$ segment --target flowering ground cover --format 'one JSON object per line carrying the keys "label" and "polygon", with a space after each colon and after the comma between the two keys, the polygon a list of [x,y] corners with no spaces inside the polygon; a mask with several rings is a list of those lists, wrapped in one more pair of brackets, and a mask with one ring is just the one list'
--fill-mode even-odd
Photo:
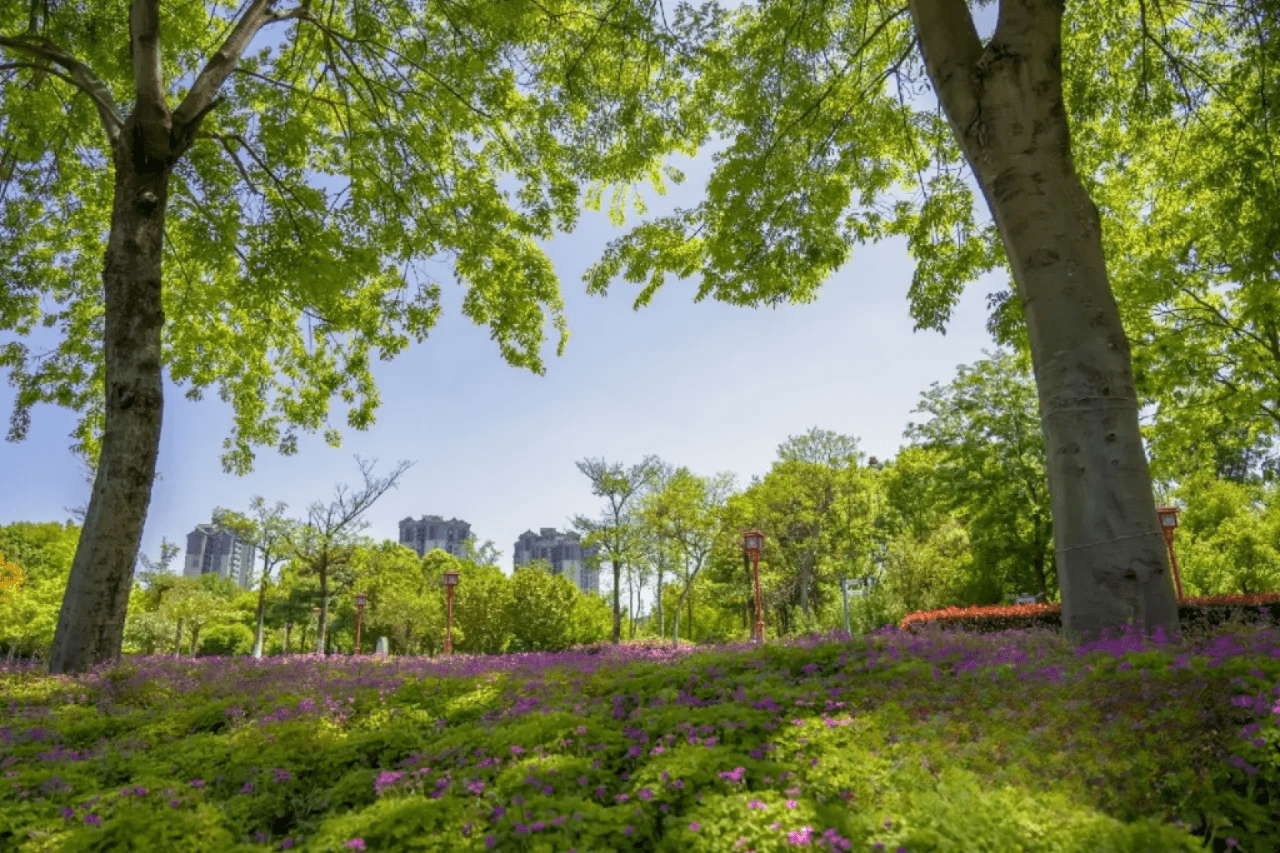
{"label": "flowering ground cover", "polygon": [[771,851],[805,847],[829,851],[1078,851],[1275,850],[1280,833],[1280,737],[1280,631],[1234,627],[1210,637],[1152,644],[1127,636],[1074,650],[1052,632],[1009,632],[983,637],[892,629],[867,637],[819,637],[783,644],[703,650],[612,649],[568,654],[451,658],[134,659],[72,679],[11,667],[0,672],[0,851],[180,850],[667,851]]}

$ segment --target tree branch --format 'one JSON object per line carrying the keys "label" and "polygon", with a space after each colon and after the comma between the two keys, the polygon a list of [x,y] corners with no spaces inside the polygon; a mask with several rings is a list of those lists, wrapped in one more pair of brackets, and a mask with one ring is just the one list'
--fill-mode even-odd
{"label": "tree branch", "polygon": [[102,125],[110,143],[114,145],[119,137],[124,125],[124,118],[104,82],[84,63],[64,52],[51,42],[41,37],[27,36],[0,36],[0,49],[4,48],[53,63],[67,70],[76,86],[91,98],[98,112]]}
{"label": "tree branch", "polygon": [[931,79],[937,91],[938,99],[961,138],[979,114],[978,94],[972,76],[984,49],[965,0],[910,0],[910,8],[918,43]]}
{"label": "tree branch", "polygon": [[135,127],[139,128],[145,156],[154,161],[167,162],[169,158],[171,122],[164,91],[163,72],[160,53],[159,18],[159,0],[133,0],[129,14],[130,44],[136,101],[133,117]]}
{"label": "tree branch", "polygon": [[262,27],[268,24],[284,20],[310,18],[306,4],[283,14],[269,11],[276,0],[253,0],[236,23],[232,31],[202,69],[191,89],[173,115],[173,122],[183,135],[190,136],[203,116],[216,105],[217,92],[238,63],[243,53]]}

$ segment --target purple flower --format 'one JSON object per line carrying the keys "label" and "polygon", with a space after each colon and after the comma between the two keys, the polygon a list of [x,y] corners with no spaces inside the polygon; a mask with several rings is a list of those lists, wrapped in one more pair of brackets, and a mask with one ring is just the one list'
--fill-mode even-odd
{"label": "purple flower", "polygon": [[96,826],[101,824],[101,817],[95,814],[88,814],[83,819],[83,823]]}
{"label": "purple flower", "polygon": [[513,745],[510,749],[511,753],[517,756],[521,755],[525,753],[525,749],[518,745]]}
{"label": "purple flower", "polygon": [[760,800],[752,799],[748,804],[748,809],[756,809],[763,810],[767,809],[767,804]]}
{"label": "purple flower", "polygon": [[628,836],[632,835],[634,832],[634,826],[628,825],[623,830],[624,834]]}
{"label": "purple flower", "polygon": [[638,797],[642,800],[647,801],[653,799],[653,793],[649,789],[645,788],[638,791]]}
{"label": "purple flower", "polygon": [[343,846],[346,848],[356,850],[365,850],[366,848],[365,843],[362,838],[354,838],[347,841]]}
{"label": "purple flower", "polygon": [[204,781],[200,779],[195,779],[189,783],[191,787],[196,788],[200,788],[206,785]]}
{"label": "purple flower", "polygon": [[486,849],[492,849],[496,844],[496,837],[493,835],[488,835],[485,839],[485,845]]}
{"label": "purple flower", "polygon": [[797,806],[797,802],[794,800],[786,800],[786,807],[789,809],[795,809]]}
{"label": "purple flower", "polygon": [[700,823],[694,822],[689,824],[689,830],[692,832],[698,832],[700,828]]}
{"label": "purple flower", "polygon": [[292,774],[287,769],[276,768],[273,772],[275,783],[282,783],[287,781],[292,778]]}
{"label": "purple flower", "polygon": [[294,846],[294,842],[292,838],[287,838],[283,840],[282,845],[281,844],[282,849],[290,849]]}
{"label": "purple flower", "polygon": [[251,782],[246,781],[238,793],[243,794],[251,794],[253,791],[253,786]]}
{"label": "purple flower", "polygon": [[811,844],[812,828],[808,826],[804,826],[799,830],[788,833],[788,843],[794,845],[806,845]]}
{"label": "purple flower", "polygon": [[733,782],[741,782],[746,768],[738,767],[731,771],[725,771],[718,774],[720,778],[727,779]]}

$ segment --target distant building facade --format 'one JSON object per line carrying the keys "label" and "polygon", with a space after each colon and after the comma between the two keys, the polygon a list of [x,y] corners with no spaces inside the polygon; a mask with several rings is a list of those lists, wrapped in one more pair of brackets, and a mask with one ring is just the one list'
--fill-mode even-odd
{"label": "distant building facade", "polygon": [[555,528],[541,528],[538,534],[528,530],[518,538],[515,544],[513,561],[516,568],[526,565],[536,559],[544,560],[551,565],[553,574],[562,574],[569,578],[582,592],[599,593],[599,571],[594,559],[597,549],[583,547],[579,534],[571,532],[560,533]]}
{"label": "distant building facade", "polygon": [[470,523],[454,518],[447,521],[437,515],[426,515],[418,519],[407,518],[399,522],[400,544],[414,549],[421,558],[437,547],[459,558],[465,558],[464,542],[472,537]]}
{"label": "distant building facade", "polygon": [[252,572],[256,559],[256,546],[243,541],[233,533],[215,524],[200,524],[188,535],[185,561],[184,576],[197,577],[204,574],[215,574],[224,578],[229,578],[246,590],[253,584]]}

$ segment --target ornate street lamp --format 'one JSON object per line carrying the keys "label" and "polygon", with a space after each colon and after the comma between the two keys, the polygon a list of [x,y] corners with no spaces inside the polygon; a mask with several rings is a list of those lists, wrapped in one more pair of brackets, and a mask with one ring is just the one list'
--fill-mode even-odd
{"label": "ornate street lamp", "polygon": [[761,598],[758,569],[758,562],[764,539],[764,534],[757,530],[752,529],[743,533],[743,545],[752,561],[755,598],[755,610],[754,641],[758,643],[764,643],[764,626],[762,617]]}
{"label": "ornate street lamp", "polygon": [[454,589],[458,582],[459,578],[459,571],[445,571],[443,581],[446,590],[447,604],[447,625],[444,651],[446,655],[452,655],[452,605]]}
{"label": "ornate street lamp", "polygon": [[362,614],[363,609],[367,604],[367,596],[364,594],[355,594],[354,601],[357,612],[357,621],[355,643],[355,654],[359,656],[361,648],[361,636]]}
{"label": "ornate street lamp", "polygon": [[1180,580],[1180,575],[1173,546],[1174,532],[1177,526],[1177,516],[1178,510],[1175,506],[1166,505],[1157,508],[1162,533],[1167,547],[1172,569],[1174,573],[1179,603],[1183,598],[1183,592]]}

